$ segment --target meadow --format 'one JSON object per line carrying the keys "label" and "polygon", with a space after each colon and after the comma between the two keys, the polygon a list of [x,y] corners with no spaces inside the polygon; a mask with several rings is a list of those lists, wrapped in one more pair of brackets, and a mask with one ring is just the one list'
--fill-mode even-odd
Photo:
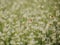
{"label": "meadow", "polygon": [[0,0],[0,45],[60,45],[60,0]]}

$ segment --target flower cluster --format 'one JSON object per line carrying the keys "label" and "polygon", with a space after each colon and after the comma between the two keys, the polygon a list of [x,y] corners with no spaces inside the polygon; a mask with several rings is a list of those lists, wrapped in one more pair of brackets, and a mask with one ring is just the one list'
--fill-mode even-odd
{"label": "flower cluster", "polygon": [[60,43],[60,1],[58,0],[0,0],[0,45],[59,45]]}

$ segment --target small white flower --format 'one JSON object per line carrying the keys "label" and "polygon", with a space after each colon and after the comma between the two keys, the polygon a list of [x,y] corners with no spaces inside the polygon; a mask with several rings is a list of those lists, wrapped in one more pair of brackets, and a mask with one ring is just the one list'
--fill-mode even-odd
{"label": "small white flower", "polygon": [[7,35],[11,35],[11,31],[10,33],[8,30]]}
{"label": "small white flower", "polygon": [[12,44],[16,44],[14,40],[11,40],[10,43]]}
{"label": "small white flower", "polygon": [[1,40],[0,45],[4,45],[4,41],[3,43]]}
{"label": "small white flower", "polygon": [[0,31],[0,36],[2,36],[2,33]]}
{"label": "small white flower", "polygon": [[44,0],[45,3],[47,0]]}

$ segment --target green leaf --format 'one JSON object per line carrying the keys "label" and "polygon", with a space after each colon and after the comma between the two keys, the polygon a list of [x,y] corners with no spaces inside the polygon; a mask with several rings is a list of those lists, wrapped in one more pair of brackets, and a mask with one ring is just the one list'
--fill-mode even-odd
{"label": "green leaf", "polygon": [[3,29],[4,25],[1,21],[0,23],[0,32],[3,32]]}

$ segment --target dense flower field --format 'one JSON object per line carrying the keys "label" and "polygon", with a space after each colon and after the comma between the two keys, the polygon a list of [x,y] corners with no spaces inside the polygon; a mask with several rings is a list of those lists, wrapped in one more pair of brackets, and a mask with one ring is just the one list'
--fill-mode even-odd
{"label": "dense flower field", "polygon": [[0,0],[0,45],[60,45],[60,0]]}

